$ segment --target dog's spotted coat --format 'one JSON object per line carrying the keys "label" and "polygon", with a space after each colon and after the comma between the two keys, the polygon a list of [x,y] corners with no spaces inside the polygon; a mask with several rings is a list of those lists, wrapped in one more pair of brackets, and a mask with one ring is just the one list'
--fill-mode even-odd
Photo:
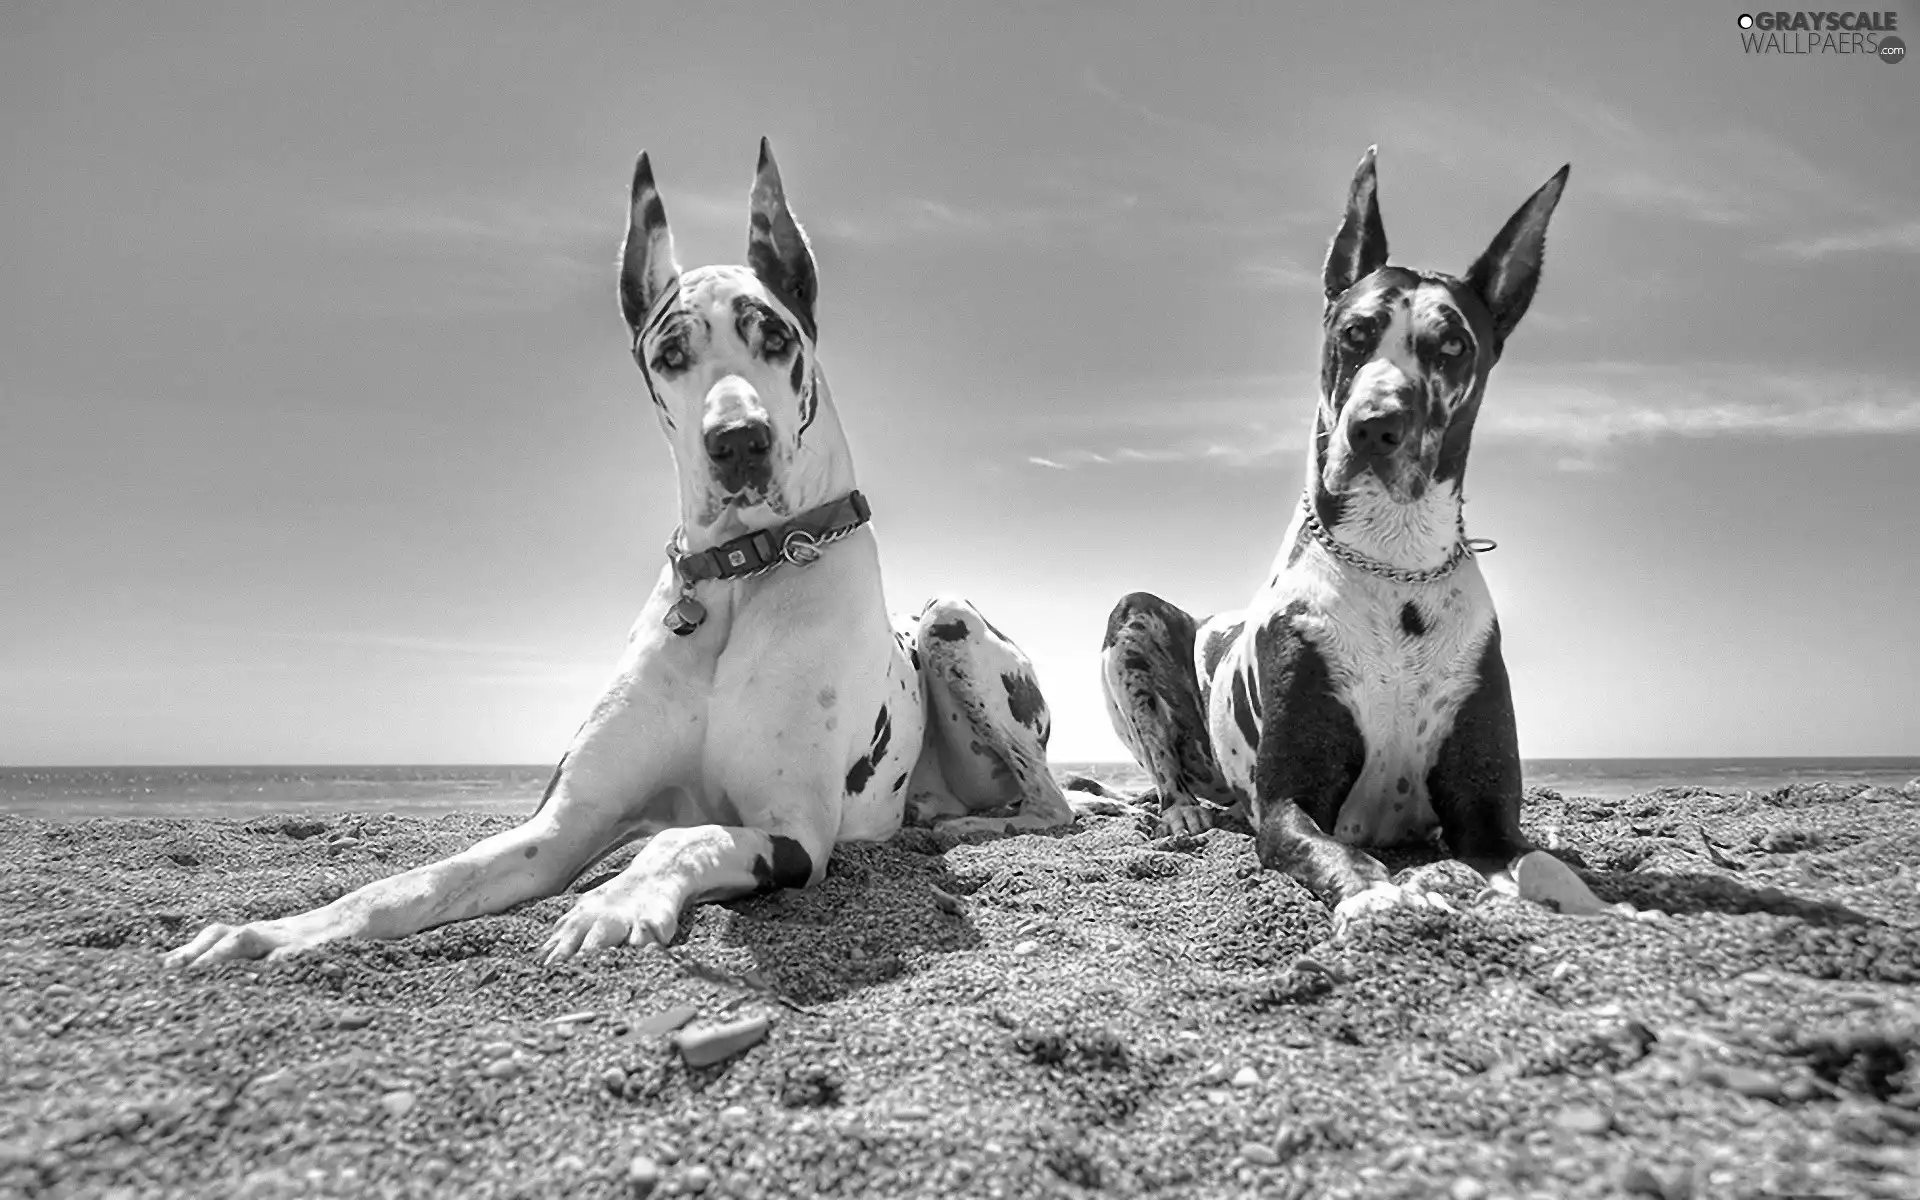
{"label": "dog's spotted coat", "polygon": [[[1109,618],[1102,653],[1108,711],[1118,734],[1153,779],[1167,825],[1192,830],[1206,825],[1197,801],[1248,807],[1262,864],[1289,873],[1334,908],[1337,925],[1379,905],[1427,900],[1391,883],[1383,866],[1363,850],[1441,838],[1452,855],[1481,871],[1497,887],[1575,911],[1599,911],[1600,904],[1566,867],[1526,842],[1519,828],[1521,777],[1515,720],[1492,598],[1472,556],[1439,573],[1460,552],[1462,488],[1472,429],[1490,372],[1534,296],[1547,224],[1568,175],[1565,167],[1522,206],[1464,278],[1388,265],[1371,149],[1355,174],[1346,216],[1326,259],[1321,381],[1302,500],[1264,585],[1244,610],[1198,619],[1156,596],[1137,592],[1122,599]],[[1362,569],[1320,544],[1307,524],[1308,505],[1331,538],[1381,569]]]}
{"label": "dog's spotted coat", "polygon": [[[891,838],[909,812],[961,833],[1055,827],[1111,805],[1084,798],[1070,804],[1046,768],[1049,713],[1028,659],[965,600],[940,598],[898,623],[886,612],[874,530],[862,523],[800,565],[684,586],[669,563],[634,626],[614,677],[561,760],[534,816],[454,857],[375,882],[314,911],[237,927],[215,924],[169,956],[174,964],[291,953],[340,937],[391,938],[555,893],[617,846],[645,839],[629,864],[583,893],[546,942],[549,961],[605,947],[672,941],[686,905],[819,881],[836,842]],[[788,209],[778,171],[764,142],[752,195],[746,265],[680,269],[647,156],[635,167],[619,293],[635,359],[676,462],[682,550],[694,554],[841,502],[856,490],[850,451],[815,351],[817,278],[809,245]],[[684,595],[699,605],[700,620],[666,622]]]}

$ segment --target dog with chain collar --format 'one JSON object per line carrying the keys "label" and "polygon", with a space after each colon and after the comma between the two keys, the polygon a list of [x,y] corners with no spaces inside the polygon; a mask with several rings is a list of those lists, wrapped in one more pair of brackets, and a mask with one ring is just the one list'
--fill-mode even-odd
{"label": "dog with chain collar", "polygon": [[1148,592],[1125,596],[1110,614],[1102,651],[1102,686],[1115,730],[1153,780],[1165,827],[1190,833],[1208,827],[1202,802],[1246,808],[1261,864],[1292,876],[1332,908],[1337,933],[1362,914],[1397,905],[1446,905],[1410,879],[1397,883],[1367,849],[1440,838],[1450,856],[1478,870],[1494,889],[1576,914],[1631,910],[1602,904],[1577,875],[1521,832],[1522,777],[1515,716],[1490,592],[1466,534],[1462,487],[1473,424],[1492,370],[1535,295],[1548,223],[1569,175],[1565,166],[1520,207],[1463,278],[1391,265],[1376,194],[1375,151],[1370,147],[1352,180],[1346,214],[1325,261],[1321,393],[1308,454],[1306,486],[1267,581],[1246,609],[1200,619]]}
{"label": "dog with chain collar", "polygon": [[618,289],[636,361],[676,463],[680,517],[659,581],[634,626],[613,678],[561,759],[537,811],[525,822],[453,856],[370,884],[309,912],[237,926],[213,923],[168,957],[174,965],[285,955],[340,938],[395,938],[555,893],[622,844],[646,839],[626,867],[582,895],[543,946],[549,962],[612,946],[671,942],[687,905],[819,881],[836,842],[890,838],[908,815],[965,835],[1070,825],[1077,811],[1114,812],[1114,804],[1080,797],[1071,806],[1046,769],[1050,714],[1027,657],[965,600],[934,599],[913,618],[888,617],[869,503],[856,486],[852,455],[815,349],[817,274],[809,243],[789,210],[771,150],[763,139],[751,200],[747,265],[680,269],[647,155],[637,160]]}

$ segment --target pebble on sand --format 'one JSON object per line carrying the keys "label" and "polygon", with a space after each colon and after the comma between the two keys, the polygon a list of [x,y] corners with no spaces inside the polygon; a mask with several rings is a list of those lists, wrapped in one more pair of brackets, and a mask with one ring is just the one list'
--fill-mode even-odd
{"label": "pebble on sand", "polygon": [[636,1155],[629,1163],[626,1177],[630,1188],[636,1197],[645,1197],[652,1193],[659,1182],[661,1175],[661,1168],[655,1160],[645,1155]]}
{"label": "pebble on sand", "polygon": [[1480,1181],[1471,1177],[1464,1176],[1456,1179],[1449,1189],[1448,1194],[1451,1200],[1484,1200],[1488,1193],[1486,1186]]}
{"label": "pebble on sand", "polygon": [[390,1117],[397,1119],[405,1116],[415,1106],[416,1098],[413,1092],[405,1090],[400,1090],[386,1093],[381,1100],[381,1105]]}
{"label": "pebble on sand", "polygon": [[1030,956],[1039,950],[1039,943],[1034,940],[1023,940],[1015,945],[1012,949],[1014,956],[1022,957]]}
{"label": "pebble on sand", "polygon": [[1280,1154],[1271,1146],[1258,1142],[1246,1142],[1241,1145],[1238,1152],[1241,1158],[1257,1166],[1274,1166],[1280,1162]]}
{"label": "pebble on sand", "polygon": [[512,1058],[504,1058],[488,1063],[482,1070],[482,1074],[488,1078],[497,1079],[509,1079],[521,1074],[524,1068],[519,1060]]}
{"label": "pebble on sand", "polygon": [[335,1027],[344,1030],[358,1030],[370,1026],[374,1020],[374,1015],[370,1012],[362,1010],[343,1013],[336,1017],[334,1023]]}
{"label": "pebble on sand", "polygon": [[1595,1136],[1603,1135],[1611,1129],[1613,1121],[1612,1114],[1601,1108],[1576,1105],[1561,1110],[1555,1117],[1555,1124],[1562,1130],[1570,1133]]}
{"label": "pebble on sand", "polygon": [[1654,1170],[1643,1164],[1636,1163],[1628,1166],[1622,1173],[1620,1180],[1620,1190],[1628,1196],[1647,1196],[1664,1200],[1668,1193],[1668,1185]]}
{"label": "pebble on sand", "polygon": [[1246,1066],[1239,1069],[1233,1076],[1231,1081],[1233,1086],[1237,1088],[1250,1088],[1259,1086],[1261,1079],[1259,1072],[1253,1066]]}
{"label": "pebble on sand", "polygon": [[1777,1100],[1783,1098],[1782,1084],[1776,1077],[1764,1071],[1741,1067],[1724,1067],[1719,1070],[1717,1082],[1726,1088],[1745,1096],[1762,1099]]}
{"label": "pebble on sand", "polygon": [[697,1193],[705,1191],[712,1183],[714,1178],[712,1170],[702,1165],[695,1165],[686,1169],[680,1179],[680,1190],[688,1192]]}
{"label": "pebble on sand", "polygon": [[679,1005],[645,1017],[632,1026],[633,1035],[642,1039],[666,1035],[686,1025],[698,1015],[699,1009],[691,1005]]}
{"label": "pebble on sand", "polygon": [[674,1035],[673,1042],[687,1064],[695,1067],[713,1065],[742,1053],[765,1038],[771,1026],[768,1018],[762,1014],[727,1023],[696,1026],[684,1029]]}
{"label": "pebble on sand", "polygon": [[609,1067],[602,1072],[599,1078],[601,1083],[607,1091],[616,1096],[621,1096],[624,1092],[627,1076],[625,1071],[617,1067]]}

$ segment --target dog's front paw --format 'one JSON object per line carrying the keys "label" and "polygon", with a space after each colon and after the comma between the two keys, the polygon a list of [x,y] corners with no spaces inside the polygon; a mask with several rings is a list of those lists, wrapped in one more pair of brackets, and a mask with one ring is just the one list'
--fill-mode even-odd
{"label": "dog's front paw", "polygon": [[1212,827],[1211,814],[1205,809],[1195,803],[1169,805],[1161,814],[1155,832],[1161,835],[1187,835],[1196,836],[1206,832]]}
{"label": "dog's front paw", "polygon": [[645,890],[636,893],[614,890],[610,884],[583,895],[539,947],[545,963],[551,965],[587,952],[624,945],[638,947],[650,944],[668,945],[676,935],[679,905],[667,897]]}
{"label": "dog's front paw", "polygon": [[285,920],[253,922],[237,926],[220,923],[210,924],[189,942],[168,953],[163,961],[167,968],[199,967],[226,961],[263,959],[283,959],[333,939],[322,934],[301,931]]}
{"label": "dog's front paw", "polygon": [[1332,940],[1344,940],[1359,923],[1394,909],[1406,909],[1454,913],[1458,911],[1445,897],[1419,887],[1385,882],[1376,884],[1337,903],[1332,914],[1333,931]]}

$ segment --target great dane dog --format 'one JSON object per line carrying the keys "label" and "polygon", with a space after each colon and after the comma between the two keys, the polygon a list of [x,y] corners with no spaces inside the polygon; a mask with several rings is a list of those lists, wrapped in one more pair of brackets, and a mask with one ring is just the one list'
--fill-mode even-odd
{"label": "great dane dog", "polygon": [[671,942],[686,905],[820,881],[836,842],[889,839],[907,814],[965,835],[1070,825],[1078,810],[1113,811],[1095,799],[1067,800],[1046,769],[1050,714],[1028,659],[967,602],[936,598],[914,618],[889,621],[870,514],[816,349],[816,269],[808,241],[789,210],[773,155],[763,139],[750,201],[747,264],[680,270],[647,155],[635,167],[618,290],[634,354],[677,468],[680,526],[611,681],[570,745],[532,818],[455,855],[369,884],[309,912],[241,925],[212,924],[168,956],[174,965],[287,954],[341,938],[395,938],[557,893],[603,855],[637,838],[647,839],[623,871],[583,894],[542,946],[549,962],[605,947]]}
{"label": "great dane dog", "polygon": [[1109,617],[1102,653],[1103,684],[1113,727],[1154,782],[1166,827],[1192,833],[1208,826],[1199,801],[1246,806],[1261,863],[1296,879],[1332,908],[1336,932],[1360,915],[1387,906],[1445,904],[1413,881],[1397,884],[1365,849],[1441,838],[1449,854],[1480,872],[1495,890],[1587,914],[1606,908],[1573,872],[1521,832],[1522,777],[1514,712],[1492,598],[1464,531],[1462,484],[1474,422],[1490,373],[1533,298],[1540,274],[1547,225],[1569,175],[1564,166],[1516,212],[1463,278],[1389,265],[1371,147],[1352,180],[1345,218],[1327,255],[1320,397],[1308,455],[1305,489],[1268,577],[1246,609],[1198,619],[1151,593],[1124,596]]}

